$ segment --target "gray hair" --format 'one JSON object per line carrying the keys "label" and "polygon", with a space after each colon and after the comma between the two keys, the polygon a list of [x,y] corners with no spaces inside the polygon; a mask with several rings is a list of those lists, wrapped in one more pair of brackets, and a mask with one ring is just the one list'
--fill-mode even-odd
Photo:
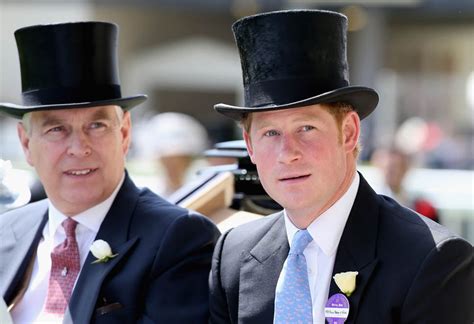
{"label": "gray hair", "polygon": [[25,132],[29,135],[31,135],[31,112],[30,112],[23,114],[22,118],[21,122],[20,122],[25,130]]}

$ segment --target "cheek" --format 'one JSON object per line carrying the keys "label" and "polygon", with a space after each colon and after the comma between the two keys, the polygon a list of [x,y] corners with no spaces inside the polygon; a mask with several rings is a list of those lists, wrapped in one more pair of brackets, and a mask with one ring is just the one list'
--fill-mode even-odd
{"label": "cheek", "polygon": [[36,143],[30,147],[30,158],[32,165],[36,170],[39,176],[44,178],[41,180],[45,181],[44,176],[50,174],[55,173],[60,170],[60,160],[62,155],[58,146],[52,145],[47,145],[44,143]]}
{"label": "cheek", "polygon": [[322,155],[327,156],[332,156],[342,149],[342,143],[336,133],[335,133],[331,136],[325,136],[317,141],[315,141],[310,149],[313,152],[317,152]]}
{"label": "cheek", "polygon": [[118,166],[121,165],[119,161],[123,161],[129,147],[123,143],[123,139],[118,136],[117,137],[113,137],[97,143],[94,147],[95,154],[103,161],[107,161],[110,165],[114,165]]}
{"label": "cheek", "polygon": [[267,187],[266,184],[270,182],[274,178],[275,172],[277,172],[278,165],[276,157],[271,154],[275,153],[267,152],[266,154],[260,151],[260,154],[256,155],[255,162],[256,168],[261,181],[265,188]]}
{"label": "cheek", "polygon": [[273,178],[272,173],[271,166],[264,163],[259,163],[261,164],[257,164],[257,170],[260,182],[264,189],[268,192],[272,192],[272,187],[271,183],[273,182]]}
{"label": "cheek", "polygon": [[262,145],[257,144],[253,146],[253,161],[257,166],[259,165],[263,166],[264,165],[270,165],[272,162],[277,160],[275,158],[276,154],[271,148],[274,146],[266,144],[262,144]]}
{"label": "cheek", "polygon": [[32,162],[35,166],[39,164],[42,160],[49,156],[52,152],[52,148],[50,148],[42,143],[41,142],[32,140],[30,143],[29,150],[30,154],[30,158]]}
{"label": "cheek", "polygon": [[126,136],[125,137],[121,130],[115,132],[109,136],[102,139],[103,141],[108,142],[107,146],[108,145],[115,147],[123,153],[125,153],[128,149],[129,144],[131,138]]}

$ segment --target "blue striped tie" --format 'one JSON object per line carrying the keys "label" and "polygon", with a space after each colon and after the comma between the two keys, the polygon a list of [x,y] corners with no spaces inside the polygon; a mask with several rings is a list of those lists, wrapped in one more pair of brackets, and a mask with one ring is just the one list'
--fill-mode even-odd
{"label": "blue striped tie", "polygon": [[275,312],[274,323],[277,324],[299,323],[306,324],[312,323],[312,304],[309,286],[306,260],[303,252],[307,245],[312,241],[312,237],[307,230],[299,230],[294,236],[289,254],[287,258],[286,271],[279,290],[276,294],[275,301]]}

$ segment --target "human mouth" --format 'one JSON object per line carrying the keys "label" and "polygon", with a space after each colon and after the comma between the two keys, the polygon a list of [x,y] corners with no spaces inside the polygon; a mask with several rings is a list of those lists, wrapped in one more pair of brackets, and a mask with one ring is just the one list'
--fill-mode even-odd
{"label": "human mouth", "polygon": [[284,182],[297,182],[303,180],[304,180],[310,177],[310,174],[303,174],[305,175],[286,176],[279,179],[279,181]]}
{"label": "human mouth", "polygon": [[84,176],[88,175],[98,169],[82,169],[80,170],[69,170],[65,172],[66,175],[77,176]]}

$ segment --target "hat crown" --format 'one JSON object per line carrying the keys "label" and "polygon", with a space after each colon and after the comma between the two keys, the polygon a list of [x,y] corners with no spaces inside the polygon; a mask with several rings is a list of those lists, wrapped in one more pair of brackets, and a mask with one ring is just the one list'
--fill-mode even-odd
{"label": "hat crown", "polygon": [[318,104],[341,102],[351,105],[362,119],[369,115],[375,108],[378,102],[378,95],[375,90],[367,87],[350,85],[347,58],[347,17],[336,12],[320,10],[288,10],[265,13],[242,18],[232,26],[241,61],[244,90],[244,106],[234,106],[221,103],[214,106],[217,111],[239,122],[248,113],[294,108]]}
{"label": "hat crown", "polygon": [[22,85],[23,104],[30,105],[65,104],[71,103],[113,99],[121,97],[117,53],[118,28],[115,24],[103,22],[75,22],[32,26],[19,29],[15,33],[20,62]]}
{"label": "hat crown", "polygon": [[239,51],[241,61],[246,105],[252,107],[264,106],[273,104],[280,105],[300,100],[349,85],[349,76],[346,52],[347,19],[344,15],[333,12],[317,10],[292,10],[272,12],[247,17],[237,21],[233,26],[234,35]]}

